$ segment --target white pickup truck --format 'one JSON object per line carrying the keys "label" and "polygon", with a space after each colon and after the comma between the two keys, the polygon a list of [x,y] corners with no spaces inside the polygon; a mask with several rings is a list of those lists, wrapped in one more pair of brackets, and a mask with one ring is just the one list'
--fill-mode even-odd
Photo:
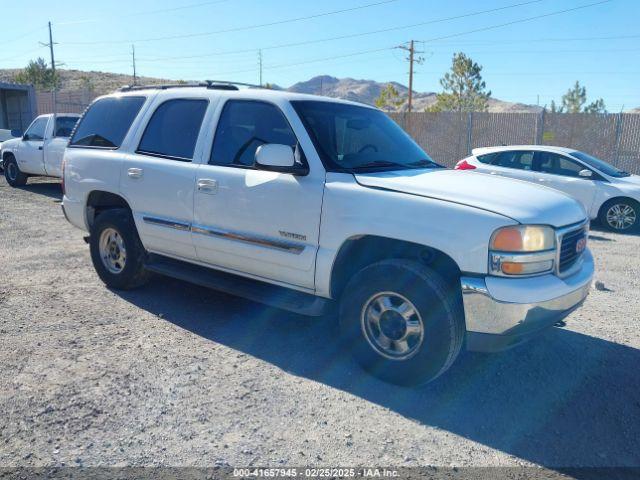
{"label": "white pickup truck", "polygon": [[75,114],[46,114],[37,117],[28,128],[24,135],[2,142],[0,150],[0,157],[2,161],[6,180],[12,186],[20,186],[25,185],[29,176],[40,176],[61,177],[61,164],[64,151],[74,127],[81,115]]}
{"label": "white pickup truck", "polygon": [[402,384],[425,383],[448,369],[464,346],[470,350],[493,351],[515,346],[558,322],[581,304],[589,291],[595,267],[587,245],[589,221],[581,204],[559,192],[524,182],[484,175],[461,175],[438,165],[382,111],[353,102],[209,82],[200,86],[131,88],[97,99],[80,120],[64,156],[63,209],[69,222],[88,232],[92,261],[99,276],[110,288],[127,289],[142,286],[154,271],[306,315],[322,316],[337,308],[342,343],[366,369],[386,380]]}

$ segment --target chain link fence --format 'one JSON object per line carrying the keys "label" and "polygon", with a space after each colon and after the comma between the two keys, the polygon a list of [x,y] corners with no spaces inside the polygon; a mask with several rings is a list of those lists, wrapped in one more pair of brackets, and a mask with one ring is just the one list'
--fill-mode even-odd
{"label": "chain link fence", "polygon": [[584,151],[631,173],[640,174],[640,114],[564,114],[544,112],[540,113],[492,113],[480,112],[468,113],[446,112],[433,113],[427,112],[392,113],[391,117],[403,128],[439,163],[453,167],[457,161],[469,155],[473,148],[489,146],[527,144],[562,146]]}
{"label": "chain link fence", "polygon": [[[489,146],[522,144],[551,145],[575,148],[600,158],[630,173],[640,174],[640,114],[565,114],[544,112],[538,113],[496,113],[478,112],[468,113],[446,112],[390,113],[393,119],[404,129],[439,163],[451,167],[459,160],[469,155],[473,148]],[[57,92],[57,111],[61,113],[82,113],[97,95],[90,91]],[[41,114],[53,112],[53,95],[49,92],[37,92],[37,112]]]}

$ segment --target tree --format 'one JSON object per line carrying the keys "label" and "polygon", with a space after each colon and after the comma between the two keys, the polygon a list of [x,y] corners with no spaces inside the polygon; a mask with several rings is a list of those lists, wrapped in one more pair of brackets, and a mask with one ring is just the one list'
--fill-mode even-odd
{"label": "tree", "polygon": [[31,60],[27,66],[27,67],[14,76],[13,80],[17,83],[33,84],[38,89],[44,90],[51,89],[58,86],[59,82],[58,74],[54,76],[53,70],[49,68],[46,62],[43,58],[40,57],[35,60]]}
{"label": "tree", "polygon": [[432,111],[455,111],[459,112],[486,111],[488,107],[488,100],[491,95],[491,91],[486,91],[486,84],[483,80],[481,75],[482,67],[476,63],[469,57],[460,52],[453,55],[451,71],[445,74],[440,83],[444,91],[436,95],[436,103],[427,110]]}
{"label": "tree", "polygon": [[591,103],[584,108],[584,113],[607,113],[606,107],[603,99],[599,97],[599,99]]}
{"label": "tree", "polygon": [[586,103],[586,87],[580,85],[579,81],[576,81],[574,87],[570,88],[565,95],[562,96],[562,110],[559,112],[565,111],[568,113],[580,113],[584,104]]}
{"label": "tree", "polygon": [[580,85],[580,81],[576,81],[573,87],[568,90],[562,97],[562,102],[559,108],[553,99],[551,102],[551,113],[607,113],[606,107],[603,98],[598,99],[585,106],[587,99],[586,87]]}
{"label": "tree", "polygon": [[93,80],[90,76],[86,75],[81,75],[79,80],[82,90],[91,93],[95,91],[95,84]]}
{"label": "tree", "polygon": [[395,110],[404,103],[404,99],[401,98],[396,88],[390,83],[380,92],[380,94],[375,101],[375,105],[379,108],[389,111]]}

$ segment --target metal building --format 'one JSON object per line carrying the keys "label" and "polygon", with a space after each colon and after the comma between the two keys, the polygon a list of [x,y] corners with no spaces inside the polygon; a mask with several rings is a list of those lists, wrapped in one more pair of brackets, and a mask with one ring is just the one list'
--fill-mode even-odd
{"label": "metal building", "polygon": [[37,113],[35,89],[32,85],[6,83],[0,82],[0,129],[16,129],[24,131],[35,117]]}

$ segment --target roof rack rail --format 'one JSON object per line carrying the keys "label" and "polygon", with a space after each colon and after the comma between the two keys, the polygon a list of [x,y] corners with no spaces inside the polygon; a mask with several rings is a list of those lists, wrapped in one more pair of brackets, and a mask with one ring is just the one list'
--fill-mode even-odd
{"label": "roof rack rail", "polygon": [[174,88],[205,87],[209,89],[230,90],[238,90],[238,86],[243,86],[251,88],[265,88],[257,85],[239,82],[212,80],[205,80],[204,82],[200,82],[167,84],[134,85],[127,85],[120,88],[119,91],[124,92],[151,89],[160,89],[162,90]]}
{"label": "roof rack rail", "polygon": [[225,86],[241,86],[253,88],[264,88],[263,86],[259,85],[240,82],[229,81],[223,80],[205,80],[206,83],[212,87],[209,88],[217,88],[220,86],[224,87]]}

